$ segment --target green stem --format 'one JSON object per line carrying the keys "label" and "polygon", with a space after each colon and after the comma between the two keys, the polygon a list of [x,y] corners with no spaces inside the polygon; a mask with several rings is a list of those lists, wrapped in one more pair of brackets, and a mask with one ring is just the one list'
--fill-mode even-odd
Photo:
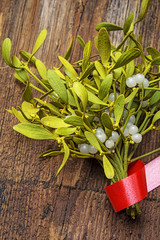
{"label": "green stem", "polygon": [[127,178],[127,173],[128,159],[128,154],[129,146],[129,142],[128,141],[124,143],[124,173]]}
{"label": "green stem", "polygon": [[151,130],[152,130],[153,125],[151,124],[147,129],[142,132],[141,131],[141,135],[143,135],[150,131]]}
{"label": "green stem", "polygon": [[31,87],[36,90],[43,94],[45,94],[45,92],[39,88],[35,86],[31,83],[29,84],[30,86]]}
{"label": "green stem", "polygon": [[160,91],[160,88],[157,88],[145,87],[144,90],[153,90]]}
{"label": "green stem", "polygon": [[45,94],[41,96],[40,99],[43,99],[44,98],[54,91],[52,88],[51,90],[45,93],[43,93]]}
{"label": "green stem", "polygon": [[150,152],[144,154],[137,157],[136,157],[129,162],[133,162],[140,159],[152,154],[156,152],[160,151],[160,148],[158,148]]}
{"label": "green stem", "polygon": [[154,83],[158,81],[160,81],[160,78],[150,81],[150,84]]}
{"label": "green stem", "polygon": [[36,81],[48,91],[50,91],[50,89],[38,78],[33,74],[27,66],[24,67],[24,68]]}
{"label": "green stem", "polygon": [[93,90],[97,95],[99,91],[97,89],[86,83],[84,83],[85,86],[92,90]]}

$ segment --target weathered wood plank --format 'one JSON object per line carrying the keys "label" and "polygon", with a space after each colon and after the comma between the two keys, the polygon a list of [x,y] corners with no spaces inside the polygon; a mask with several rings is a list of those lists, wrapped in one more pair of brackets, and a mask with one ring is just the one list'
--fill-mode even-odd
{"label": "weathered wood plank", "polygon": [[[151,239],[159,239],[159,197],[160,191],[157,189],[150,193],[147,198],[140,203],[143,213],[136,221],[132,221],[122,213],[115,214],[106,196],[104,189],[106,182],[103,171],[95,160],[80,160],[70,161],[56,180],[54,176],[60,164],[60,157],[39,161],[38,156],[41,152],[54,147],[55,143],[51,141],[36,141],[25,138],[12,130],[12,125],[18,122],[4,110],[21,104],[21,97],[24,87],[13,79],[11,70],[5,64],[0,58],[0,78],[1,84],[0,91],[1,109],[0,107],[1,143],[0,148],[1,152],[0,171],[0,238],[8,240],[12,239],[73,240],[84,240]],[[124,19],[135,10],[137,17],[141,1],[117,0],[75,0],[44,0],[2,0],[0,4],[0,47],[5,37],[10,37],[13,45],[12,53],[17,55],[19,49],[32,50],[36,37],[43,28],[47,28],[48,32],[47,38],[43,46],[36,55],[49,67],[59,66],[57,55],[64,55],[72,37],[76,40],[76,35],[82,36],[86,42],[96,35],[95,25],[102,21],[108,21],[123,26]],[[160,0],[151,1],[149,12],[145,20],[137,25],[136,32],[141,34],[145,47],[151,45],[160,50],[160,40],[159,36],[160,20],[159,16],[160,6]],[[160,133],[155,132],[147,135],[137,152],[137,155],[158,147],[160,143]],[[82,50],[75,41],[71,58],[72,62],[82,57]],[[119,33],[111,33],[112,42],[117,45],[121,37]],[[150,160],[159,154],[155,154],[145,159]],[[93,53],[97,52],[94,47]]]}

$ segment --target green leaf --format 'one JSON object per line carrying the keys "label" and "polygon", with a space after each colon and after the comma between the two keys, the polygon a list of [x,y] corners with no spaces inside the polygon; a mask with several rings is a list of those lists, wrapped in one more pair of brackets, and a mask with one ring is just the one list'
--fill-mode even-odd
{"label": "green leaf", "polygon": [[101,81],[97,71],[95,69],[93,72],[93,76],[96,84],[99,90],[101,82]]}
{"label": "green leaf", "polygon": [[84,49],[83,53],[82,68],[82,72],[84,72],[87,67],[87,66],[89,62],[92,49],[92,42],[90,41],[88,41],[85,46]]}
{"label": "green leaf", "polygon": [[108,61],[110,57],[111,53],[111,45],[108,33],[106,29],[107,28],[101,28],[98,34],[98,51],[101,58],[101,60],[104,66],[107,67]]}
{"label": "green leaf", "polygon": [[106,73],[104,68],[102,64],[98,61],[95,61],[95,67],[98,72],[102,78],[103,80],[106,76]]}
{"label": "green leaf", "polygon": [[149,55],[151,55],[152,59],[154,59],[160,56],[160,52],[154,48],[152,47],[147,47],[147,52],[148,50]]}
{"label": "green leaf", "polygon": [[54,70],[48,70],[47,74],[48,80],[51,86],[62,100],[66,103],[68,102],[68,96],[66,88],[64,84],[63,80],[60,79],[60,78]]}
{"label": "green leaf", "polygon": [[11,46],[11,40],[8,38],[7,38],[3,41],[2,48],[2,56],[7,65],[10,65],[8,66],[13,67],[10,56]]}
{"label": "green leaf", "polygon": [[64,152],[64,156],[62,162],[62,163],[56,174],[56,178],[57,177],[61,170],[62,170],[68,159],[70,154],[70,150],[68,146],[67,145],[63,139],[62,143],[63,143]]}
{"label": "green leaf", "polygon": [[123,114],[124,109],[125,99],[123,94],[119,95],[115,102],[114,108],[114,112],[116,123],[120,123],[119,122]]}
{"label": "green leaf", "polygon": [[35,100],[41,104],[43,104],[41,105],[49,109],[51,113],[58,116],[62,116],[62,114],[60,113],[58,108],[57,108],[51,103],[46,102],[41,100],[42,99],[35,98]]}
{"label": "green leaf", "polygon": [[71,41],[71,42],[67,51],[64,58],[68,60],[68,59],[70,56],[72,50],[73,42],[73,37]]}
{"label": "green leaf", "polygon": [[64,151],[62,151],[58,149],[53,149],[55,150],[50,150],[46,151],[39,155],[39,158],[43,158],[47,157],[56,156],[64,153],[62,152]]}
{"label": "green leaf", "polygon": [[33,103],[33,97],[30,85],[29,81],[28,81],[24,92],[23,95],[23,100],[29,102]]}
{"label": "green leaf", "polygon": [[112,69],[112,70],[123,66],[127,64],[133,60],[134,59],[140,56],[141,55],[141,51],[139,49],[133,48],[125,52],[121,55]]}
{"label": "green leaf", "polygon": [[155,58],[154,59],[151,63],[153,65],[160,65],[160,56]]}
{"label": "green leaf", "polygon": [[59,135],[69,135],[73,134],[76,130],[76,128],[65,128],[64,127],[56,129],[55,133]]}
{"label": "green leaf", "polygon": [[160,110],[157,112],[156,112],[152,120],[152,124],[154,125],[156,121],[158,121],[160,118]]}
{"label": "green leaf", "polygon": [[153,95],[150,100],[150,105],[153,105],[159,102],[160,100],[160,92],[158,91],[156,91]]}
{"label": "green leaf", "polygon": [[61,79],[66,80],[65,76],[63,75],[59,69],[54,67],[53,69],[56,73]]}
{"label": "green leaf", "polygon": [[84,48],[85,47],[85,43],[83,39],[78,35],[77,34],[77,39],[80,45]]}
{"label": "green leaf", "polygon": [[68,99],[68,101],[69,105],[74,106],[76,106],[76,103],[74,98],[69,89],[67,89]]}
{"label": "green leaf", "polygon": [[12,107],[12,109],[11,113],[22,123],[28,123],[27,119],[25,118],[21,112],[22,111],[17,111],[16,109]]}
{"label": "green leaf", "polygon": [[126,86],[126,79],[124,75],[122,75],[120,81],[120,94],[125,94]]}
{"label": "green leaf", "polygon": [[48,130],[41,126],[36,124],[30,123],[21,123],[16,125],[12,128],[16,131],[20,133],[29,138],[34,139],[42,140],[47,139],[55,139],[54,135]]}
{"label": "green leaf", "polygon": [[37,67],[38,72],[42,79],[47,79],[47,70],[44,64],[43,65],[43,61],[42,63],[41,61],[37,59],[35,63],[36,65],[36,69]]}
{"label": "green leaf", "polygon": [[131,93],[126,99],[125,97],[125,104],[129,103],[136,95],[138,91],[138,88],[134,88],[134,89]]}
{"label": "green leaf", "polygon": [[30,59],[30,63],[34,65],[35,66],[36,66],[35,63],[37,59],[35,58],[37,57],[31,56],[33,55],[23,50],[22,50],[19,52],[22,58],[27,61]]}
{"label": "green leaf", "polygon": [[24,101],[21,106],[22,110],[22,111],[24,114],[28,119],[32,119],[32,117],[34,117],[37,113],[39,110],[39,108],[35,107],[32,103],[25,101]]}
{"label": "green leaf", "polygon": [[91,63],[85,70],[82,75],[81,74],[80,80],[82,80],[89,76],[91,73],[95,68],[95,67],[94,63]]}
{"label": "green leaf", "polygon": [[64,122],[64,120],[55,116],[47,116],[41,119],[41,123],[46,126],[52,128],[56,128],[69,127],[70,125]]}
{"label": "green leaf", "polygon": [[83,124],[83,119],[81,117],[77,116],[71,116],[66,118],[65,118],[64,122],[73,126],[82,126]]}
{"label": "green leaf", "polygon": [[73,137],[73,141],[78,145],[79,144],[86,143],[86,139],[84,137],[84,139],[77,137]]}
{"label": "green leaf", "polygon": [[22,63],[21,62],[16,56],[12,56],[12,62],[14,67],[17,68],[21,68],[22,67]]}
{"label": "green leaf", "polygon": [[100,99],[95,95],[89,91],[87,91],[88,93],[88,101],[92,102],[93,103],[103,105],[108,105]]}
{"label": "green leaf", "polygon": [[151,0],[143,0],[141,4],[140,14],[139,14],[138,18],[135,22],[135,24],[144,19],[147,13],[150,3]]}
{"label": "green leaf", "polygon": [[66,69],[68,69],[69,72],[76,77],[78,77],[78,74],[77,73],[71,64],[64,58],[60,56],[59,55],[59,59],[63,65],[64,65]]}
{"label": "green leaf", "polygon": [[104,154],[103,157],[103,164],[104,172],[106,176],[108,179],[112,179],[114,176],[114,171],[113,167],[108,159]]}
{"label": "green leaf", "polygon": [[122,73],[122,68],[118,68],[118,69],[113,70],[113,76],[117,81],[119,79]]}
{"label": "green leaf", "polygon": [[43,29],[40,33],[35,43],[31,56],[32,56],[36,53],[43,43],[45,39],[47,34],[47,30],[45,29]]}
{"label": "green leaf", "polygon": [[115,31],[122,30],[124,29],[120,26],[110,23],[106,22],[103,22],[96,25],[96,30],[98,30],[98,31],[102,28],[106,28],[108,32],[109,31]]}
{"label": "green leaf", "polygon": [[146,100],[152,99],[151,98],[156,91],[154,90],[147,90],[149,89],[145,90],[145,94],[143,98],[144,102]]}
{"label": "green leaf", "polygon": [[105,112],[103,114],[102,112],[101,119],[102,125],[106,128],[112,130],[113,131],[114,130],[112,121],[109,115]]}
{"label": "green leaf", "polygon": [[24,71],[26,70],[16,70],[15,75],[14,73],[15,78],[16,78],[24,83],[27,83],[29,79],[29,78],[26,72]]}
{"label": "green leaf", "polygon": [[96,136],[94,136],[96,135],[88,131],[85,131],[84,133],[86,138],[90,144],[100,152],[102,151],[99,143]]}
{"label": "green leaf", "polygon": [[129,16],[125,21],[123,28],[124,34],[128,34],[126,33],[128,32],[130,28],[134,17],[134,13],[130,14]]}
{"label": "green leaf", "polygon": [[75,92],[80,99],[82,103],[83,107],[84,112],[85,110],[87,105],[88,99],[88,94],[86,88],[79,82],[74,82],[73,84],[73,88]]}
{"label": "green leaf", "polygon": [[102,82],[101,87],[100,85],[99,96],[100,99],[104,99],[108,93],[110,89],[112,84],[113,76],[112,74],[108,74]]}
{"label": "green leaf", "polygon": [[128,78],[132,76],[134,74],[135,68],[134,60],[133,60],[129,62],[126,67],[126,78]]}

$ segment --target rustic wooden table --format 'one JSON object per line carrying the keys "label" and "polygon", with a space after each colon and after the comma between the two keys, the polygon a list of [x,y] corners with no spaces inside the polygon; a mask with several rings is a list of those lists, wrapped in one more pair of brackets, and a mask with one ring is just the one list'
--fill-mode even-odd
{"label": "rustic wooden table", "polygon": [[[69,161],[59,177],[55,179],[55,174],[60,164],[60,157],[56,157],[42,161],[37,158],[40,153],[54,146],[53,141],[37,141],[28,139],[12,130],[12,126],[17,123],[16,119],[5,110],[22,103],[21,97],[24,87],[14,79],[12,70],[5,66],[4,61],[0,57],[0,113],[1,133],[0,186],[0,239],[7,240],[17,239],[60,240],[117,240],[136,239],[150,240],[159,239],[160,234],[159,227],[159,217],[160,189],[156,189],[150,193],[147,198],[140,203],[143,213],[134,221],[129,218],[122,212],[115,214],[104,191],[106,180],[102,169],[95,160],[81,160]],[[74,44],[71,61],[79,59],[82,55],[82,51],[76,41],[76,35],[81,35],[85,41],[92,40],[96,33],[95,26],[102,21],[106,21],[121,25],[129,14],[133,12],[138,16],[141,0],[43,0],[0,0],[0,49],[4,38],[9,37],[12,41],[12,54],[17,54],[20,49],[31,51],[36,38],[41,30],[46,28],[48,32],[47,38],[43,46],[36,55],[50,68],[59,64],[58,55],[64,56],[73,35]],[[152,0],[148,14],[143,22],[139,23],[136,28],[136,34],[142,34],[144,47],[152,45],[160,51],[160,0]],[[146,136],[137,152],[137,156],[160,146],[160,132],[152,132]],[[116,45],[120,41],[121,35],[115,32],[110,34],[112,40]],[[157,153],[145,158],[146,162],[159,155]]]}

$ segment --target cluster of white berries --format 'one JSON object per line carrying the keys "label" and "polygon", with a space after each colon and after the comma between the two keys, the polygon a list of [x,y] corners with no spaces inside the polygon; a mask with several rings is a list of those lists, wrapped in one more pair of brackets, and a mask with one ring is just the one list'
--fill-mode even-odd
{"label": "cluster of white berries", "polygon": [[[134,126],[135,121],[135,117],[136,116],[132,115],[129,120],[125,129],[124,130],[122,126],[121,129],[122,131],[123,129],[123,133],[126,137],[130,135],[131,135],[131,139],[136,143],[140,143],[142,140],[142,136],[139,132],[138,134],[138,128],[135,124]],[[99,140],[103,143],[104,143],[107,148],[109,149],[113,149],[115,144],[119,136],[118,132],[114,131],[113,130],[111,135],[107,140],[107,137],[103,129],[101,128],[97,128],[96,131],[96,135]],[[83,144],[79,144],[78,147],[80,151],[80,152],[89,154],[96,154],[98,150],[91,145],[85,143]]]}
{"label": "cluster of white berries", "polygon": [[[131,139],[136,143],[140,143],[142,140],[142,136],[139,132],[138,134],[138,128],[135,124],[134,126],[135,120],[135,116],[133,115],[132,114],[129,120],[125,129],[124,128],[124,133],[123,131],[124,136],[128,136],[131,135]],[[120,129],[123,130],[123,127]]]}
{"label": "cluster of white berries", "polygon": [[[115,143],[117,140],[119,136],[119,135],[116,131],[112,131],[112,133],[111,138],[110,136],[108,140],[107,137],[103,129],[101,128],[97,128],[96,131],[96,135],[99,140],[103,143],[105,143],[106,147],[109,149],[113,148]],[[79,144],[78,147],[80,151],[80,152],[85,153],[87,153],[96,154],[98,150],[91,145],[85,143],[83,144]]]}
{"label": "cluster of white berries", "polygon": [[101,128],[97,128],[96,131],[96,135],[99,140],[103,143],[105,143],[105,146],[110,149],[114,147],[114,145],[117,140],[119,136],[119,135],[116,131],[112,131],[112,133],[111,138],[110,136],[107,140],[107,137],[103,129]]}
{"label": "cluster of white berries", "polygon": [[126,83],[126,85],[130,88],[135,87],[138,83],[138,86],[142,86],[142,83],[144,87],[148,87],[149,86],[149,82],[148,79],[146,79],[144,75],[139,73],[135,75],[134,75],[131,77],[127,78]]}
{"label": "cluster of white berries", "polygon": [[82,144],[78,144],[78,149],[79,147],[80,152],[88,154],[90,153],[91,154],[96,154],[98,150],[91,145],[84,143]]}

